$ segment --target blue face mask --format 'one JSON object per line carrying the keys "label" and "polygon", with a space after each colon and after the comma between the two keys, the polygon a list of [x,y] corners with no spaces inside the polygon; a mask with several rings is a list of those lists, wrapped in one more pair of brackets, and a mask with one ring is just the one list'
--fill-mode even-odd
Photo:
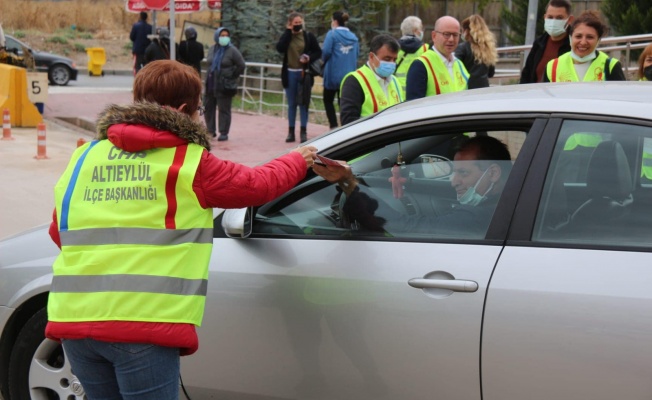
{"label": "blue face mask", "polygon": [[230,43],[230,37],[226,36],[220,36],[218,40],[219,45],[225,47],[223,46],[228,46]]}
{"label": "blue face mask", "polygon": [[379,76],[383,78],[386,78],[390,76],[395,72],[396,68],[396,63],[394,62],[383,61],[379,60],[377,56],[374,53],[374,57],[380,62],[379,66],[375,68],[375,73]]}
{"label": "blue face mask", "polygon": [[488,171],[487,169],[473,187],[469,188],[463,195],[458,197],[458,201],[463,205],[476,206],[482,202],[485,198],[488,193],[493,189],[494,183],[492,182],[490,186],[487,190],[483,196],[476,192],[476,188]]}

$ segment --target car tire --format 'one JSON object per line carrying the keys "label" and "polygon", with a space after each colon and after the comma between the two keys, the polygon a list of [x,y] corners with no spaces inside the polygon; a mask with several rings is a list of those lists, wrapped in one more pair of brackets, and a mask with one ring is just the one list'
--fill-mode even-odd
{"label": "car tire", "polygon": [[66,66],[61,64],[55,64],[49,68],[48,75],[49,80],[52,85],[56,85],[63,86],[67,85],[70,80],[71,73],[70,69]]}
{"label": "car tire", "polygon": [[9,363],[9,394],[11,400],[72,399],[81,400],[86,399],[82,386],[72,373],[70,365],[66,358],[60,343],[46,338],[44,334],[47,321],[47,308],[42,308],[29,319],[21,330],[13,347]]}

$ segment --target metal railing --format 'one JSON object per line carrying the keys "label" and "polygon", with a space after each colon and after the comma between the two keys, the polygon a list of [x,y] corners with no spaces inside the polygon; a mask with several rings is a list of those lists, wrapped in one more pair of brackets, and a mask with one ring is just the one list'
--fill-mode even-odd
{"label": "metal railing", "polygon": [[[287,119],[287,99],[281,83],[281,71],[282,65],[278,64],[247,62],[241,85],[238,90],[241,96],[239,111],[245,111],[245,107],[249,104],[249,110],[254,110],[259,114],[263,114],[266,109],[278,109],[280,116]],[[652,34],[644,34],[636,35],[603,38],[600,43],[599,50],[610,53],[625,51],[618,56],[627,77],[631,67],[631,50],[645,48],[652,40]],[[508,85],[520,77],[520,73],[525,60],[525,53],[530,50],[531,45],[523,45],[521,46],[509,46],[498,48],[499,64],[518,63],[518,68],[497,68],[495,75],[491,80],[492,84],[501,85],[506,81]],[[315,104],[321,104],[321,97],[323,90],[322,79],[317,77],[312,91],[310,113],[326,114],[324,110],[317,108]],[[266,94],[271,94],[280,97],[280,103],[268,101]]]}

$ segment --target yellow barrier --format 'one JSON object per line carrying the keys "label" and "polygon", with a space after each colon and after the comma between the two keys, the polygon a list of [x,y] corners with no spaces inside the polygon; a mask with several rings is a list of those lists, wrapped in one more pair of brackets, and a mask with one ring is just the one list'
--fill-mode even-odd
{"label": "yellow barrier", "polygon": [[44,120],[35,105],[30,102],[27,89],[27,76],[24,68],[0,64],[0,110],[5,109],[9,109],[11,118],[11,125],[19,127],[35,127]]}

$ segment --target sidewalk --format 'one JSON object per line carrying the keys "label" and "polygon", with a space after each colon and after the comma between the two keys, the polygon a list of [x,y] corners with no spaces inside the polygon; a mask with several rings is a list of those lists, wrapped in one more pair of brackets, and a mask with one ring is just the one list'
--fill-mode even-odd
{"label": "sidewalk", "polygon": [[[44,112],[46,127],[46,152],[49,159],[39,160],[35,159],[37,152],[37,128],[12,128],[12,136],[16,140],[0,141],[0,188],[0,239],[50,221],[54,205],[53,188],[77,145],[77,139],[93,140],[93,133],[58,120],[63,117],[82,120],[91,125],[95,122],[97,115],[109,103],[128,104],[132,98],[130,92],[105,92],[101,93],[50,94]],[[298,141],[292,144],[284,142],[287,132],[287,120],[268,116],[234,113],[228,142],[212,142],[212,153],[218,157],[252,166],[278,156],[299,145]],[[309,140],[328,131],[328,127],[311,124],[307,127]]]}

